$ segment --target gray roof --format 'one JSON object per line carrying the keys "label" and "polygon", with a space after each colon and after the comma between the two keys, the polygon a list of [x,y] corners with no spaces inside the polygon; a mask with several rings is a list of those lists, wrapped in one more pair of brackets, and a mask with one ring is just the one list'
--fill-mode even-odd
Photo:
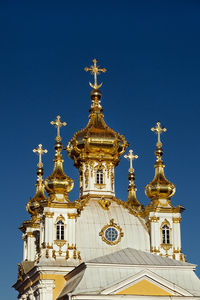
{"label": "gray roof", "polygon": [[196,296],[200,296],[200,281],[194,272],[195,265],[163,257],[149,253],[129,248],[115,252],[115,253],[107,255],[90,260],[84,264],[82,264],[69,273],[66,277],[66,284],[58,298],[60,300],[64,300],[67,294],[72,293],[72,295],[85,294],[102,294],[104,290],[129,278],[138,274],[144,270],[147,270],[174,284],[173,285],[181,288]]}
{"label": "gray roof", "polygon": [[158,255],[147,252],[142,251],[130,248],[126,248],[104,256],[98,257],[94,259],[88,261],[87,263],[104,264],[111,264],[132,265],[144,265],[165,266],[191,266],[195,267],[197,265],[195,265],[181,261],[176,260],[165,257],[162,257]]}

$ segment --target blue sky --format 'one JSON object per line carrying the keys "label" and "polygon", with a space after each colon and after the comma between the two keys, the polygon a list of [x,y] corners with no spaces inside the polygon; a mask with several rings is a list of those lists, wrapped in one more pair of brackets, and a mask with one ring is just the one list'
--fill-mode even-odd
{"label": "blue sky", "polygon": [[[166,167],[166,177],[176,185],[177,191],[172,200],[173,205],[181,204],[186,208],[182,222],[182,249],[189,261],[200,265],[199,249],[200,241],[198,232],[200,204],[199,192],[200,146],[199,132],[200,98],[200,1],[182,1],[126,1],[0,1],[0,86],[1,116],[0,120],[1,132],[1,242],[1,294],[4,299],[14,300],[18,295],[11,288],[17,277],[17,264],[22,258],[22,243],[19,225],[28,217],[25,206],[30,197],[34,195],[35,189],[37,156],[31,150],[41,142],[48,151],[44,158],[45,177],[49,175],[53,167],[53,147],[56,130],[49,124],[58,114],[69,124],[61,130],[64,147],[74,133],[87,124],[90,102],[88,81],[92,81],[91,75],[84,72],[84,67],[91,65],[93,58],[98,58],[100,67],[106,67],[108,71],[98,79],[104,82],[102,89],[102,102],[106,123],[114,129],[125,135],[131,147],[139,157],[135,162],[137,194],[139,201],[145,204],[149,202],[144,193],[144,186],[153,179],[154,171],[156,137],[150,130],[158,120],[168,129],[162,136],[164,153],[163,157]],[[128,173],[128,163],[124,158],[116,169],[116,195],[123,200],[127,199]],[[74,189],[70,194],[70,200],[78,199],[78,176],[71,160],[63,153],[65,161],[64,166],[66,173],[76,181]]]}

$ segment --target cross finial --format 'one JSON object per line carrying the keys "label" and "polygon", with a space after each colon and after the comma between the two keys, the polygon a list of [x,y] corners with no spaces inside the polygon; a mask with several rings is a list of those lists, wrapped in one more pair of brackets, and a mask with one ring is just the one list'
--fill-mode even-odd
{"label": "cross finial", "polygon": [[163,146],[162,145],[160,138],[160,136],[162,132],[166,132],[167,130],[166,128],[162,127],[160,122],[159,121],[157,122],[155,127],[151,128],[151,131],[155,132],[158,136],[158,140],[157,145],[159,147]]}
{"label": "cross finial", "polygon": [[97,65],[97,59],[93,59],[93,63],[95,64],[89,67],[91,68],[85,67],[84,71],[85,69],[86,73],[87,71],[91,71],[91,74],[94,75],[94,83],[93,85],[90,81],[89,83],[91,87],[95,89],[99,89],[102,85],[104,83],[102,83],[98,85],[97,82],[97,75],[101,74],[99,73],[101,72],[105,73],[106,71],[106,69],[104,68],[99,68]]}
{"label": "cross finial", "polygon": [[43,167],[42,160],[42,156],[43,154],[48,152],[47,149],[42,149],[42,144],[39,144],[38,147],[34,148],[33,151],[33,152],[38,154],[39,156],[39,158],[38,167],[41,168]]}
{"label": "cross finial", "polygon": [[129,150],[129,154],[128,155],[124,155],[125,158],[129,160],[130,160],[130,167],[129,171],[132,172],[134,172],[133,165],[132,167],[133,160],[138,158],[138,155],[134,155],[133,150]]}
{"label": "cross finial", "polygon": [[61,141],[60,133],[60,129],[62,126],[66,126],[68,124],[65,122],[61,122],[60,118],[62,118],[58,115],[55,121],[51,121],[50,124],[55,126],[57,128],[57,132],[56,141],[59,142]]}

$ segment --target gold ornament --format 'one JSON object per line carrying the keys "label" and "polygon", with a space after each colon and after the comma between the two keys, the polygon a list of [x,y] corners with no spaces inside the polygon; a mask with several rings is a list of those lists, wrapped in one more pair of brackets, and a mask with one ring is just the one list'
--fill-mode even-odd
{"label": "gold ornament", "polygon": [[100,69],[97,65],[97,59],[93,59],[93,63],[95,64],[89,67],[91,68],[85,67],[84,71],[85,70],[86,72],[90,71],[93,76],[94,74],[94,83],[93,85],[90,81],[89,83],[91,87],[95,89],[99,89],[102,85],[104,83],[102,83],[98,85],[97,82],[97,75],[101,74],[99,73],[101,72],[105,73],[106,71],[106,69],[104,68]]}
{"label": "gold ornament", "polygon": [[[145,189],[145,194],[146,192],[147,197],[154,201],[154,207],[158,206],[161,207],[166,207],[167,210],[170,206],[172,207],[171,203],[168,200],[174,195],[175,191],[175,185],[166,179],[164,172],[164,167],[165,167],[163,163],[162,158],[163,153],[162,144],[160,140],[160,135],[161,133],[166,131],[166,128],[162,128],[160,122],[157,122],[157,127],[150,129],[158,134],[158,141],[156,147],[155,153],[156,157],[155,170],[155,176],[152,182],[147,185]],[[158,199],[165,199],[165,203],[161,203]]]}

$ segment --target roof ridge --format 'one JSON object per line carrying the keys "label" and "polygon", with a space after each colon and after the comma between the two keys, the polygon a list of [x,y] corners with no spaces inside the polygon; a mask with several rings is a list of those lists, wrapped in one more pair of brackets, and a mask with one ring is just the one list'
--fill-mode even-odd
{"label": "roof ridge", "polygon": [[[139,265],[155,265],[162,266],[160,265],[169,266],[197,266],[194,264],[185,262],[165,257],[160,256],[149,252],[128,247],[123,249],[98,257],[85,262],[88,263],[103,263],[108,264],[108,263],[112,264]],[[123,255],[119,255],[122,254],[123,252]]]}

